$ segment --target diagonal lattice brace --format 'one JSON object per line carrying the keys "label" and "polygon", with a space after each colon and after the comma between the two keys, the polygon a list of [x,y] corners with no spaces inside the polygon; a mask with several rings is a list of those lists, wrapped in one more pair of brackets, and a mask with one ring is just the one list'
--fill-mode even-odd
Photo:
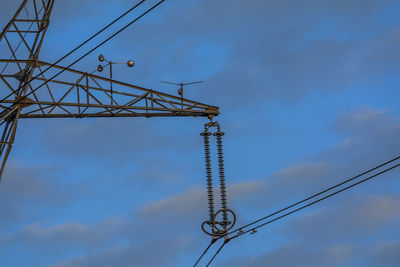
{"label": "diagonal lattice brace", "polygon": [[3,129],[2,128],[3,131],[0,142],[0,165],[1,163],[0,170],[0,183],[1,181],[2,173],[3,173],[5,166],[6,163],[14,142],[15,138],[18,121],[18,114],[15,114],[15,115],[12,119],[7,121],[2,125]]}
{"label": "diagonal lattice brace", "polygon": [[[9,110],[17,105],[23,106],[21,113],[20,118],[67,118],[72,117],[76,118],[93,117],[145,117],[168,116],[176,116],[213,117],[219,115],[219,108],[180,97],[126,83],[87,73],[72,69],[68,69],[62,76],[54,80],[47,79],[43,76],[31,82],[27,91],[29,96],[21,101],[18,97],[8,99],[1,102],[0,107],[6,115]],[[13,90],[9,84],[16,80],[15,75],[0,75],[0,79],[4,86]],[[42,61],[24,60],[23,62],[36,66],[35,70],[40,71],[42,67],[50,66],[50,64]],[[0,63],[16,63],[16,60],[0,60]],[[35,86],[42,85],[45,81],[47,86],[42,86],[39,90],[34,91]],[[53,67],[55,71],[63,69],[63,67],[57,65]],[[110,88],[111,84],[113,87],[112,91]]]}

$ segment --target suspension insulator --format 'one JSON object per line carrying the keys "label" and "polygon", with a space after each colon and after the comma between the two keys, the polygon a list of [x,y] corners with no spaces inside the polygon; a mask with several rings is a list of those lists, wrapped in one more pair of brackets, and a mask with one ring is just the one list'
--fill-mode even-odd
{"label": "suspension insulator", "polygon": [[[218,123],[216,122],[210,122],[205,125],[205,131],[200,134],[203,136],[204,142],[205,158],[206,166],[207,186],[208,202],[209,206],[210,220],[204,221],[201,227],[204,232],[214,238],[218,236],[226,236],[236,223],[236,216],[234,212],[227,208],[227,199],[224,164],[223,151],[223,143],[222,136],[224,136],[224,132],[222,132]],[[216,137],[218,161],[220,186],[221,208],[215,213],[214,200],[211,165],[210,144],[209,136],[213,135],[212,133],[207,130],[211,127],[217,127],[217,131],[213,134]],[[218,219],[218,215],[222,217],[222,220]]]}
{"label": "suspension insulator", "polygon": [[223,144],[222,135],[223,137],[224,133],[223,131],[222,133],[218,127],[218,132],[214,133],[216,137],[217,141],[217,146],[218,160],[219,170],[220,184],[222,213],[223,217],[223,224],[228,224],[227,203],[226,185],[225,180],[224,160],[223,155]]}
{"label": "suspension insulator", "polygon": [[204,140],[205,162],[206,167],[207,189],[208,200],[209,210],[209,214],[210,218],[208,223],[211,227],[212,228],[212,232],[214,232],[214,228],[212,222],[214,219],[215,212],[214,207],[214,197],[213,192],[212,175],[211,164],[210,145],[209,138],[212,134],[213,133],[207,131],[201,132],[201,137],[202,135]]}

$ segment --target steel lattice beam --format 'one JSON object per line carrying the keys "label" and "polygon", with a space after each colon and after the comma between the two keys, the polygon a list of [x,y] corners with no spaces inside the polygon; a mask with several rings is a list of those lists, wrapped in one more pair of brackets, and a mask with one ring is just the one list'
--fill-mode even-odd
{"label": "steel lattice beam", "polygon": [[[63,75],[63,77],[52,80],[48,80],[44,76],[29,84],[28,94],[34,90],[33,85],[48,82],[46,87],[37,92],[32,93],[30,97],[22,100],[17,98],[10,98],[2,102],[0,107],[5,115],[10,108],[16,104],[23,107],[19,118],[63,118],[72,117],[76,118],[93,117],[144,117],[167,116],[199,116],[208,117],[218,115],[219,111],[218,107],[208,105],[183,98],[130,84],[108,79],[103,77],[71,69],[68,69]],[[40,61],[26,60],[22,61],[10,60],[0,60],[0,62],[25,63],[36,66],[38,71],[51,64]],[[0,78],[4,85],[12,91],[11,81],[16,79],[15,75],[0,75]],[[65,69],[55,64],[54,69]],[[109,89],[112,83],[113,90]]]}

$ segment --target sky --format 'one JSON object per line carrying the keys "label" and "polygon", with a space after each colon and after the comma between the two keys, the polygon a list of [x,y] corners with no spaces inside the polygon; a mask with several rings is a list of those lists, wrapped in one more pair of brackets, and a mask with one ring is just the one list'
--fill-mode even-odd
{"label": "sky", "polygon": [[[177,88],[159,81],[184,82],[205,81],[184,90],[186,98],[220,107],[221,114],[216,118],[225,132],[224,145],[229,207],[238,215],[237,225],[243,225],[399,155],[400,151],[399,63],[400,59],[400,2],[393,0],[250,0],[167,0],[160,7],[77,64],[74,68],[90,72],[98,65],[97,57],[101,53],[113,61],[135,60],[135,67],[115,66],[113,77],[117,80],[176,95]],[[20,121],[15,142],[0,185],[0,266],[52,266],[56,267],[129,266],[192,266],[211,239],[200,230],[201,223],[207,219],[206,181],[201,133],[207,118],[105,118],[101,119],[33,119]],[[212,266],[400,266],[400,190],[399,169],[386,174],[302,211],[266,226],[253,235],[244,235],[228,243],[214,261]],[[40,59],[52,63],[139,1],[71,0],[56,1]],[[66,65],[157,2],[148,0],[145,5],[60,64]],[[22,1],[2,0],[0,12],[0,28],[6,25]],[[214,247],[199,266],[203,266],[218,247]],[[9,92],[0,88],[1,97]]]}

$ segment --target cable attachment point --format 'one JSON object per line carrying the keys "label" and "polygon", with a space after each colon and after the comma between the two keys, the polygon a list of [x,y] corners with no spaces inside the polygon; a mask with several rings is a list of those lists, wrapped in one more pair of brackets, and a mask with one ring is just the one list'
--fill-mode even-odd
{"label": "cable attachment point", "polygon": [[[215,235],[215,230],[212,222],[208,220],[202,223],[201,227],[204,233],[206,233],[206,234],[214,237],[216,234]],[[207,225],[207,229],[206,227]]]}
{"label": "cable attachment point", "polygon": [[[228,209],[225,210],[221,209],[220,210],[216,212],[215,217],[214,215],[213,226],[215,227],[216,231],[222,235],[225,235],[228,231],[232,229],[236,223],[236,215],[232,210]],[[223,220],[219,221],[218,219],[217,221],[217,216],[222,213],[223,216],[225,211],[227,215],[227,218],[226,219],[223,217]],[[229,213],[230,216],[228,216]]]}
{"label": "cable attachment point", "polygon": [[236,215],[232,210],[228,209],[227,208],[227,213],[230,215],[228,220],[220,220],[222,221],[217,220],[217,216],[223,212],[222,208],[215,214],[214,219],[210,221],[211,220],[204,221],[201,226],[202,229],[205,234],[215,237],[220,236],[226,236],[228,232],[229,231],[233,228],[236,223]]}

